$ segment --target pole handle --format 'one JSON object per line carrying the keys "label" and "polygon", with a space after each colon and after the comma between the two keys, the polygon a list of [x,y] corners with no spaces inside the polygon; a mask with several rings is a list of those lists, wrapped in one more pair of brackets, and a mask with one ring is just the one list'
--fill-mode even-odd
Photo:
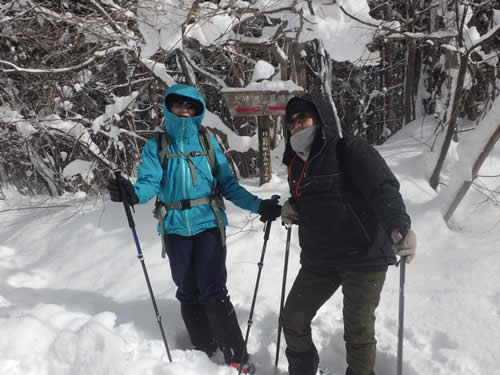
{"label": "pole handle", "polygon": [[[264,239],[266,241],[269,239],[270,231],[272,220],[268,220],[265,224],[264,231],[265,232]],[[280,196],[278,195],[272,195],[271,200],[275,201],[277,203],[279,202]]]}
{"label": "pole handle", "polygon": [[115,169],[113,172],[115,176],[120,193],[120,196],[122,200],[126,214],[128,222],[130,228],[135,228],[135,224],[130,207],[130,205],[128,201],[128,197],[125,191],[125,189],[122,183],[121,171],[119,169]]}

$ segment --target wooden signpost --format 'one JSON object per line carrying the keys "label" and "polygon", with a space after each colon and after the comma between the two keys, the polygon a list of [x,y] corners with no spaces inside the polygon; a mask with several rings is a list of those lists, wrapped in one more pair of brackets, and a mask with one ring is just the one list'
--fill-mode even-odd
{"label": "wooden signpost", "polygon": [[256,116],[258,120],[259,158],[260,180],[260,186],[270,180],[272,171],[271,164],[271,141],[269,116],[284,116],[286,104],[292,97],[303,94],[303,91],[296,90],[292,91],[260,90],[251,91],[244,88],[227,88],[222,90],[223,97],[233,117],[247,117]]}

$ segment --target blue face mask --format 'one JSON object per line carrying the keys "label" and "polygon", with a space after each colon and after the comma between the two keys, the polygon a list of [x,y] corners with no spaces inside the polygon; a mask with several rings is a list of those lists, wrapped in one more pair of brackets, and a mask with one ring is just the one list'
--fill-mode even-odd
{"label": "blue face mask", "polygon": [[303,154],[307,154],[310,152],[311,146],[317,131],[317,126],[311,126],[313,127],[306,128],[297,133],[290,138],[290,143],[292,148],[295,152]]}

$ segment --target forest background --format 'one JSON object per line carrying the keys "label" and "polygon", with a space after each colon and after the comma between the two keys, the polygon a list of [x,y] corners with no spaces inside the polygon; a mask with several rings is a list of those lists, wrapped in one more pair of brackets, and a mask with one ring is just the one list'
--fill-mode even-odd
{"label": "forest background", "polygon": [[[186,83],[197,87],[206,100],[208,111],[204,124],[220,140],[237,178],[256,177],[259,173],[256,117],[232,118],[220,92],[227,87],[256,87],[267,82],[292,82],[307,91],[322,95],[331,101],[345,134],[355,134],[378,146],[411,121],[429,115],[435,118],[434,140],[428,144],[429,184],[436,190],[450,182],[443,179],[443,168],[455,168],[445,174],[455,176],[455,188],[451,190],[444,216],[449,218],[477,176],[480,167],[500,136],[499,118],[491,111],[498,107],[500,35],[500,7],[497,1],[430,0],[304,1],[255,0],[251,1],[99,0],[72,1],[66,0],[1,0],[0,5],[0,189],[9,185],[25,195],[48,194],[55,197],[74,192],[101,193],[111,169],[117,167],[133,178],[143,144],[162,128],[162,98],[166,89],[174,83]],[[473,131],[481,135],[459,163],[447,164],[445,159],[458,148],[462,133]],[[284,138],[281,117],[270,118],[273,148]]]}

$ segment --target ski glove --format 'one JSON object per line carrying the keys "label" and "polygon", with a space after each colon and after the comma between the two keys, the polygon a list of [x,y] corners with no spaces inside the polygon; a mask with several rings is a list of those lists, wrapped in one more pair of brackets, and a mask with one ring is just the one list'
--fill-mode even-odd
{"label": "ski glove", "polygon": [[393,247],[396,252],[398,256],[404,256],[407,264],[411,263],[414,258],[416,254],[416,234],[412,230],[408,230],[407,234],[403,236],[399,229],[394,229],[391,234],[391,238],[393,242]]}
{"label": "ski glove", "polygon": [[[127,197],[128,203],[133,206],[139,202],[139,199],[131,182],[127,179],[121,177],[121,184],[123,187]],[[117,180],[113,177],[109,177],[107,187],[108,188],[111,200],[115,202],[123,202]]]}
{"label": "ski glove", "polygon": [[262,222],[273,221],[280,216],[282,207],[279,204],[277,200],[271,199],[266,199],[261,201],[258,211],[259,216],[260,214],[260,219]]}
{"label": "ski glove", "polygon": [[282,208],[281,215],[282,222],[286,224],[298,224],[299,220],[298,212],[297,211],[296,206],[292,201],[288,200],[284,203],[284,204]]}

